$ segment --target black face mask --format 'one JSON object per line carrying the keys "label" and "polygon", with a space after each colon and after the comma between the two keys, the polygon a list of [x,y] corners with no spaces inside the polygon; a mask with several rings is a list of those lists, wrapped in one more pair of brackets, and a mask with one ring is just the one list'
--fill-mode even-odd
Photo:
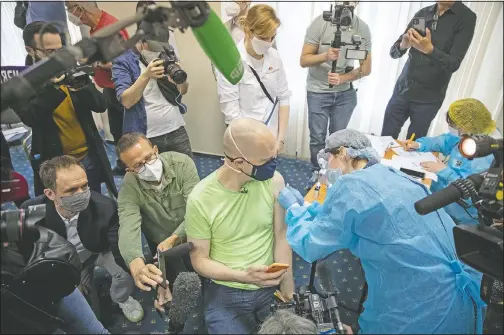
{"label": "black face mask", "polygon": [[265,181],[271,179],[274,175],[277,165],[277,158],[275,157],[272,158],[265,163],[261,165],[255,165],[251,163],[243,157],[232,158],[225,154],[225,155],[232,163],[237,159],[242,159],[249,163],[252,167],[252,171],[250,175],[241,170],[241,172],[250,177],[258,181]]}

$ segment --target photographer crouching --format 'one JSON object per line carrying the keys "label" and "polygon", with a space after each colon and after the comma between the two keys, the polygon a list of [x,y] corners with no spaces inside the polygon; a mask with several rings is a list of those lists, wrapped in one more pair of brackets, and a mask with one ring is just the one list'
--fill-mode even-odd
{"label": "photographer crouching", "polygon": [[[136,47],[113,60],[112,75],[118,99],[125,108],[123,130],[124,134],[135,132],[144,134],[159,149],[159,153],[174,151],[185,154],[192,157],[192,150],[182,114],[186,114],[187,108],[180,99],[188,90],[187,74],[181,68],[172,46],[168,44],[169,36],[162,38],[140,40],[136,45]],[[140,24],[139,29],[143,29],[144,25]]]}

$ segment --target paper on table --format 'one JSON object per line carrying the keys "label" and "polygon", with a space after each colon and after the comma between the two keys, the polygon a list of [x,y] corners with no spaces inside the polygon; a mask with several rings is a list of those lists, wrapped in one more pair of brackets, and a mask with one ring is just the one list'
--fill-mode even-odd
{"label": "paper on table", "polygon": [[392,167],[398,170],[401,168],[409,169],[412,170],[425,173],[425,177],[434,181],[439,180],[436,174],[425,170],[421,167],[419,162],[417,162],[413,159],[407,158],[408,157],[393,156],[392,160],[382,159],[381,164]]}
{"label": "paper on table", "polygon": [[397,155],[401,157],[405,157],[415,159],[415,162],[436,161],[437,161],[437,158],[430,152],[407,151],[402,148],[403,147],[398,147],[393,149]]}
{"label": "paper on table", "polygon": [[28,132],[28,131],[26,128],[22,127],[15,127],[17,128],[2,130],[2,132],[6,140],[8,140],[13,137],[19,134],[22,134]]}
{"label": "paper on table", "polygon": [[366,136],[371,142],[373,148],[379,153],[380,157],[384,157],[385,155],[386,150],[390,147],[398,145],[398,143],[390,136],[383,136],[383,137],[366,134]]}

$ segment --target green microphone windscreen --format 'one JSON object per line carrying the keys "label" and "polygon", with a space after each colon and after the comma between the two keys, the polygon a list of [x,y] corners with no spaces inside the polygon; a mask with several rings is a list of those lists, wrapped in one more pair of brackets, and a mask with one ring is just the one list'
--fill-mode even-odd
{"label": "green microphone windscreen", "polygon": [[234,85],[240,81],[243,75],[244,71],[242,60],[236,45],[229,32],[215,12],[211,10],[205,23],[201,27],[191,28],[200,45],[219,71],[228,81]]}

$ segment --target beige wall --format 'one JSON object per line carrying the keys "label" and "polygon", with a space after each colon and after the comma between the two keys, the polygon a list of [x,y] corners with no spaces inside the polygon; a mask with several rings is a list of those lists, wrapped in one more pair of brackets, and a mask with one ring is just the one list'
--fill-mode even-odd
{"label": "beige wall", "polygon": [[[199,45],[196,39],[190,30],[182,34],[177,30],[175,34],[176,43],[182,67],[188,74],[188,80],[190,85],[188,94],[184,96],[183,102],[188,105],[188,112],[184,117],[187,124],[186,128],[189,134],[193,150],[197,152],[222,155],[223,151],[222,144],[222,136],[225,128],[223,116],[219,109],[216,84],[212,71],[210,61]],[[99,2],[99,7],[119,19],[122,19],[132,15],[135,12],[136,2],[118,2]],[[215,12],[220,16],[220,2],[213,2],[209,4]],[[128,28],[128,33],[132,36],[136,30],[136,25],[133,25]]]}

